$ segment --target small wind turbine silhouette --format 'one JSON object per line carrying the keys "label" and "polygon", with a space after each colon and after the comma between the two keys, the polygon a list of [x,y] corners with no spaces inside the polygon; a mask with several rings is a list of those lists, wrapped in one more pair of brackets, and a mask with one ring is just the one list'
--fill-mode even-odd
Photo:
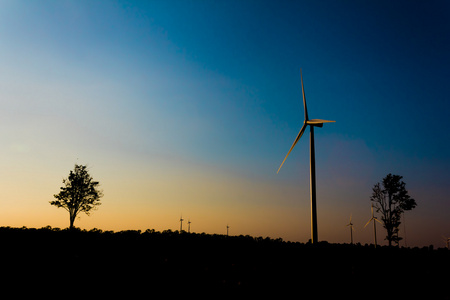
{"label": "small wind turbine silhouette", "polygon": [[228,223],[226,227],[227,231],[227,237],[229,234],[229,230],[230,226],[229,228]]}
{"label": "small wind turbine silhouette", "polygon": [[318,241],[317,218],[316,201],[315,158],[314,130],[314,127],[322,127],[324,123],[336,122],[334,121],[325,120],[317,119],[309,119],[308,116],[306,101],[304,88],[302,74],[300,69],[301,75],[301,79],[303,100],[304,112],[305,119],[303,125],[300,130],[295,140],[283,161],[280,166],[277,172],[277,175],[286,160],[288,156],[299,140],[308,126],[310,127],[310,187],[311,209],[311,242],[314,243]]}
{"label": "small wind turbine silhouette", "polygon": [[190,226],[191,222],[189,218],[188,223],[188,233],[190,233]]}
{"label": "small wind turbine silhouette", "polygon": [[182,224],[184,220],[182,217],[182,214],[180,217],[180,234],[182,231]]}
{"label": "small wind turbine silhouette", "polygon": [[374,222],[380,222],[378,223],[382,224],[374,215],[373,206],[373,202],[371,205],[371,219],[365,224],[364,228],[372,221],[373,221],[374,237],[374,241],[375,249],[377,246],[376,227],[376,223]]}
{"label": "small wind turbine silhouette", "polygon": [[353,244],[353,233],[352,235],[353,230],[352,215],[350,215],[350,217],[349,224],[345,225],[350,227],[351,239],[351,244]]}
{"label": "small wind turbine silhouette", "polygon": [[443,235],[443,239],[446,243],[446,248],[449,249],[449,244],[450,238],[448,238],[444,236]]}

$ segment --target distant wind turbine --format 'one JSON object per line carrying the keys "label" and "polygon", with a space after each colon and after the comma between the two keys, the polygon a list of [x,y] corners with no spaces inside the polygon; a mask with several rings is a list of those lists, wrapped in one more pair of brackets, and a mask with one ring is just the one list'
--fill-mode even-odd
{"label": "distant wind turbine", "polygon": [[443,237],[443,238],[446,243],[447,250],[448,248],[449,250],[449,244],[450,238],[448,238],[444,236]]}
{"label": "distant wind turbine", "polygon": [[374,215],[373,207],[373,203],[372,202],[371,209],[371,219],[365,224],[364,228],[372,221],[373,221],[374,237],[374,242],[375,248],[377,247],[377,243],[376,230],[376,223],[374,222],[380,222],[378,223],[382,224]]}
{"label": "distant wind turbine", "polygon": [[353,233],[352,235],[353,230],[352,215],[350,215],[350,217],[349,224],[345,225],[350,227],[351,239],[351,244],[353,244]]}
{"label": "distant wind turbine", "polygon": [[226,227],[227,231],[227,237],[229,234],[229,230],[230,226],[229,228],[228,223]]}
{"label": "distant wind turbine", "polygon": [[180,234],[182,231],[182,224],[184,220],[182,217],[182,214],[180,217]]}
{"label": "distant wind turbine", "polygon": [[308,126],[310,127],[310,187],[311,209],[311,242],[315,244],[318,240],[317,218],[316,201],[315,158],[314,131],[314,127],[322,127],[324,123],[336,122],[334,121],[325,120],[317,119],[309,119],[307,109],[305,94],[303,82],[302,73],[301,74],[301,79],[303,100],[304,112],[305,119],[303,125],[300,130],[295,140],[283,161],[280,166],[277,172],[277,175],[286,160],[288,156],[299,140]]}
{"label": "distant wind turbine", "polygon": [[190,226],[191,222],[189,218],[188,223],[188,233],[190,233]]}

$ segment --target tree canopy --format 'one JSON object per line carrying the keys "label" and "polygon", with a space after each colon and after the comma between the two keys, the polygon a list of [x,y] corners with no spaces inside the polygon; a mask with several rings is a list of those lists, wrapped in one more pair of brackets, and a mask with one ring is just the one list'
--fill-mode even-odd
{"label": "tree canopy", "polygon": [[69,228],[73,228],[75,219],[80,212],[83,212],[87,215],[100,204],[100,199],[103,195],[102,191],[99,188],[99,182],[94,180],[88,172],[87,166],[79,165],[75,164],[74,171],[71,170],[67,179],[63,179],[64,186],[61,187],[59,193],[53,196],[57,199],[49,203],[59,208],[63,208],[69,212],[70,224]]}
{"label": "tree canopy", "polygon": [[372,195],[370,199],[375,203],[374,207],[382,216],[381,218],[383,226],[387,232],[386,240],[388,240],[390,247],[393,242],[398,243],[402,238],[398,236],[399,227],[401,223],[401,214],[416,207],[417,204],[415,200],[409,196],[408,192],[405,187],[405,184],[402,180],[403,177],[399,175],[393,175],[390,173],[385,177],[383,178],[381,182],[374,185]]}

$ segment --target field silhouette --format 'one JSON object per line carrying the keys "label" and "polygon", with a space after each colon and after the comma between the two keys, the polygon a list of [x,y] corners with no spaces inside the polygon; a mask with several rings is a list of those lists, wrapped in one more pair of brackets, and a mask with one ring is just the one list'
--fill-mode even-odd
{"label": "field silhouette", "polygon": [[449,249],[377,247],[357,245],[320,243],[314,245],[288,242],[261,237],[216,235],[181,232],[168,230],[159,232],[153,230],[139,231],[104,232],[100,230],[63,230],[49,227],[38,229],[0,227],[0,235],[2,264],[3,286],[35,295],[52,293],[69,296],[83,295],[100,296],[137,296],[146,294],[145,298],[167,298],[181,294],[213,299],[229,295],[252,298],[257,295],[275,295],[279,298],[309,298],[312,290],[322,299],[329,297],[352,295],[356,298],[373,299],[409,299],[432,298],[449,299],[446,287],[449,281],[450,253]]}

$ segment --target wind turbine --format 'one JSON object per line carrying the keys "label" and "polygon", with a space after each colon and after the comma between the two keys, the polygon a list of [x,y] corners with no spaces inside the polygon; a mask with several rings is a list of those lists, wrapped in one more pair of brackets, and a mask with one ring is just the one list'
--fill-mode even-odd
{"label": "wind turbine", "polygon": [[230,226],[229,228],[228,223],[226,227],[227,229],[227,237],[229,234],[229,230]]}
{"label": "wind turbine", "polygon": [[188,223],[188,233],[190,233],[190,226],[191,222],[189,218]]}
{"label": "wind turbine", "polygon": [[303,100],[304,112],[305,119],[303,125],[300,130],[295,140],[283,161],[280,166],[277,172],[278,173],[292,150],[295,146],[305,131],[307,126],[311,127],[310,128],[310,188],[311,210],[311,242],[315,244],[318,240],[317,220],[316,199],[316,192],[315,159],[314,131],[314,127],[322,127],[324,123],[336,122],[334,121],[325,120],[317,119],[309,119],[307,109],[305,94],[303,83],[302,73],[300,69],[301,75],[301,79]]}
{"label": "wind turbine", "polygon": [[182,218],[182,214],[180,217],[180,234],[182,231],[182,222],[185,220]]}
{"label": "wind turbine", "polygon": [[365,224],[364,228],[372,221],[373,221],[374,237],[374,243],[376,249],[377,244],[376,229],[376,225],[375,221],[381,223],[379,224],[383,224],[374,216],[373,206],[373,202],[371,205],[371,219]]}
{"label": "wind turbine", "polygon": [[449,250],[449,244],[450,238],[448,238],[444,236],[443,235],[443,239],[446,243],[447,250],[448,248]]}
{"label": "wind turbine", "polygon": [[350,227],[351,239],[351,244],[353,244],[353,233],[352,235],[353,230],[352,215],[350,215],[350,217],[349,224],[345,225]]}

